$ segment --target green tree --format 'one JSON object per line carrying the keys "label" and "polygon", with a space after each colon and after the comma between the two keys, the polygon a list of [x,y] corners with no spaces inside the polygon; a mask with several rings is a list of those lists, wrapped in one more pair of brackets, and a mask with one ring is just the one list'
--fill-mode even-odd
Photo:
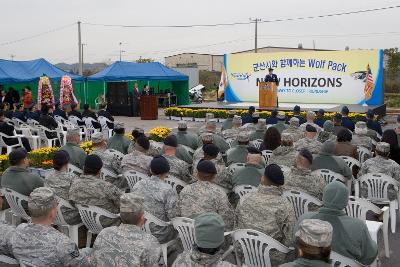
{"label": "green tree", "polygon": [[148,58],[141,58],[141,57],[138,59],[134,61],[137,63],[145,63],[154,62],[154,59]]}
{"label": "green tree", "polygon": [[398,48],[391,48],[389,49],[385,49],[384,53],[388,56],[388,61],[387,65],[388,69],[388,75],[389,77],[394,79],[400,72],[400,52]]}

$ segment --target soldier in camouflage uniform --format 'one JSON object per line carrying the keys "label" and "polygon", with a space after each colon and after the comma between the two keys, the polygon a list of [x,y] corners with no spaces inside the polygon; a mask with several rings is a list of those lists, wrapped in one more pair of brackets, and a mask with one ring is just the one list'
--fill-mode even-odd
{"label": "soldier in camouflage uniform", "polygon": [[[213,143],[218,146],[221,152],[221,153],[225,153],[229,148],[229,144],[224,140],[224,138],[216,133],[216,122],[215,118],[210,120],[206,122],[207,131],[203,132],[200,136],[200,138],[203,134],[208,133],[212,133],[213,137]],[[199,147],[203,146],[202,145],[202,137],[199,141]]]}
{"label": "soldier in camouflage uniform", "polygon": [[254,131],[250,132],[249,137],[250,137],[250,141],[259,140],[263,140],[265,134],[266,128],[266,120],[264,119],[259,119],[257,125],[256,123],[256,128]]}
{"label": "soldier in camouflage uniform", "polygon": [[144,222],[144,201],[143,197],[139,197],[132,193],[121,195],[120,202],[120,209],[121,225],[106,228],[101,231],[97,237],[93,246],[93,254],[95,266],[102,267],[114,266],[118,267],[133,266],[157,266],[160,258],[161,248],[156,238],[150,234],[142,230]]}
{"label": "soldier in camouflage uniform", "polygon": [[295,234],[297,246],[299,256],[295,261],[281,265],[280,267],[301,267],[305,266],[312,267],[328,267],[332,266],[329,257],[329,252],[331,252],[331,248],[333,228],[330,223],[322,220],[316,219],[304,219],[300,224]]}
{"label": "soldier in camouflage uniform", "polygon": [[297,155],[298,153],[293,146],[293,141],[292,136],[288,133],[282,133],[281,138],[281,145],[273,151],[271,157],[268,162],[270,164],[274,163],[278,165],[283,165],[289,167],[293,166],[296,160]]}
{"label": "soldier in camouflage uniform", "polygon": [[81,169],[83,168],[84,160],[85,162],[86,155],[85,151],[79,146],[80,139],[79,132],[79,128],[69,128],[68,130],[67,128],[67,133],[66,138],[67,142],[64,146],[59,149],[61,150],[65,150],[69,155],[71,164]]}
{"label": "soldier in camouflage uniform", "polygon": [[[44,186],[50,188],[56,195],[58,197],[65,200],[69,200],[69,191],[72,184],[75,180],[79,179],[79,177],[73,173],[69,172],[68,171],[69,154],[65,151],[61,150],[55,153],[53,159],[53,167],[54,169],[47,173],[44,184]],[[72,225],[80,223],[81,219],[79,213],[77,209],[70,209],[62,207],[63,216],[67,223]]]}
{"label": "soldier in camouflage uniform", "polygon": [[235,147],[230,148],[226,153],[227,155],[227,165],[229,165],[233,163],[244,163],[246,162],[247,154],[247,147],[249,144],[249,136],[247,132],[245,131],[241,131],[243,132],[240,132],[237,138],[238,145]]}
{"label": "soldier in camouflage uniform", "polygon": [[[211,181],[229,191],[232,189],[232,184],[231,175],[228,169],[222,161],[218,160],[219,150],[217,146],[213,144],[205,144],[204,146],[203,144],[204,158],[201,160],[207,160],[211,161],[215,166],[217,171],[216,178]],[[193,166],[193,178],[196,182],[197,181],[198,173],[197,168],[197,164]]]}
{"label": "soldier in camouflage uniform", "polygon": [[[198,162],[203,158],[204,158],[204,154],[203,147],[201,146],[194,152],[193,157],[193,166],[197,166]],[[208,144],[213,144],[214,137],[212,133],[206,133],[202,135],[201,138],[203,145]],[[222,163],[224,163],[221,153],[219,153],[216,159]]]}
{"label": "soldier in camouflage uniform", "polygon": [[[259,231],[270,236],[288,247],[293,246],[293,232],[295,221],[295,214],[291,203],[286,198],[282,196],[282,187],[284,183],[284,176],[279,166],[275,164],[271,164],[266,167],[257,192],[249,193],[239,204],[236,210],[235,229],[251,229]],[[287,261],[286,255],[278,252],[270,251],[272,266],[277,266]]]}
{"label": "soldier in camouflage uniform", "polygon": [[286,116],[285,112],[281,111],[279,111],[277,117],[278,121],[276,125],[270,126],[276,128],[279,132],[280,133],[281,133],[289,127],[285,124],[286,122]]}
{"label": "soldier in camouflage uniform", "polygon": [[232,123],[232,127],[221,132],[224,139],[236,139],[237,136],[241,130],[240,128],[242,123],[241,118],[240,116],[235,115],[233,118]]}
{"label": "soldier in camouflage uniform", "polygon": [[212,113],[206,113],[205,122],[205,124],[200,127],[198,131],[198,135],[201,136],[203,133],[210,132],[210,131],[216,133],[216,127],[211,127],[212,129],[211,128],[210,130],[210,126],[207,126],[207,122],[211,120],[214,120],[214,114]]}
{"label": "soldier in camouflage uniform", "polygon": [[190,183],[193,179],[192,175],[190,173],[190,165],[184,161],[176,157],[176,152],[178,144],[175,136],[172,135],[165,138],[164,143],[164,155],[163,155],[168,162],[169,163],[170,169],[169,173],[179,179],[187,183]]}
{"label": "soldier in camouflage uniform", "polygon": [[[371,158],[362,163],[361,167],[358,173],[358,178],[365,174],[370,173],[378,173],[385,174],[400,182],[400,165],[391,159],[389,159],[390,147],[388,143],[383,142],[379,142],[376,146],[376,156],[373,158]],[[388,196],[390,200],[397,199],[397,192],[392,186],[388,186]],[[361,189],[361,195],[366,198],[367,196],[367,185],[362,184]]]}
{"label": "soldier in camouflage uniform", "polygon": [[191,251],[187,251],[178,256],[172,267],[201,267],[205,266],[210,267],[231,267],[236,266],[222,260],[222,258],[224,251],[221,247],[224,242],[224,227],[225,225],[223,219],[217,214],[210,212],[197,216],[194,220],[195,246]]}
{"label": "soldier in camouflage uniform", "polygon": [[150,142],[146,136],[142,135],[137,138],[132,152],[124,156],[121,163],[122,172],[125,172],[131,170],[137,171],[144,174],[150,174],[149,164],[153,158],[147,155],[150,146]]}
{"label": "soldier in camouflage uniform", "polygon": [[229,110],[228,113],[228,118],[224,121],[222,125],[221,130],[222,131],[232,128],[233,120],[234,116],[236,115],[236,111],[234,110]]}
{"label": "soldier in camouflage uniform", "polygon": [[186,146],[194,150],[196,150],[198,147],[198,139],[197,135],[194,134],[187,131],[187,122],[185,121],[179,121],[178,124],[178,131],[175,135],[177,138],[178,144]]}
{"label": "soldier in camouflage uniform", "polygon": [[[79,179],[76,179],[72,184],[69,191],[69,199],[77,204],[93,205],[106,210],[114,214],[118,214],[120,205],[119,200],[122,192],[115,186],[104,180],[100,179],[100,173],[102,166],[102,160],[96,155],[90,155],[85,159],[84,172]],[[112,225],[119,224],[119,219],[102,218],[101,222],[104,227]]]}
{"label": "soldier in camouflage uniform", "polygon": [[296,142],[294,146],[297,151],[299,151],[304,148],[308,150],[313,154],[317,154],[319,153],[321,149],[322,143],[317,140],[317,132],[316,128],[311,125],[307,125],[306,128],[306,136],[298,141]]}
{"label": "soldier in camouflage uniform", "polygon": [[[179,216],[179,212],[176,206],[178,197],[177,194],[170,185],[163,181],[168,175],[170,168],[168,161],[162,156],[158,156],[153,158],[150,164],[150,168],[152,176],[150,178],[141,180],[135,184],[131,191],[133,193],[138,196],[142,196],[144,199],[144,210],[161,220],[167,222],[175,217]],[[163,244],[175,238],[176,233],[172,225],[164,227],[157,226],[150,224],[151,232],[161,244]]]}
{"label": "soldier in camouflage uniform", "polygon": [[282,131],[282,135],[283,133],[287,133],[291,135],[294,143],[303,138],[305,134],[304,133],[299,127],[299,119],[295,117],[292,117],[289,121],[289,126],[287,129]]}
{"label": "soldier in camouflage uniform", "polygon": [[332,121],[328,120],[324,122],[323,126],[323,130],[320,132],[319,132],[317,140],[322,143],[323,143],[328,140],[336,141],[336,137],[333,132],[333,130],[334,126]]}
{"label": "soldier in camouflage uniform", "polygon": [[359,121],[355,124],[355,128],[351,143],[356,146],[361,146],[366,148],[371,151],[373,147],[372,143],[372,139],[367,135],[368,133],[367,125],[365,122]]}
{"label": "soldier in camouflage uniform", "polygon": [[[11,237],[14,235],[15,227],[6,223],[5,221],[0,220],[0,255],[5,255],[11,257],[13,257],[12,252],[11,241]],[[3,205],[3,197],[0,191],[0,210]]]}
{"label": "soldier in camouflage uniform", "polygon": [[304,123],[300,125],[300,128],[303,132],[307,130],[306,129],[307,125],[311,125],[312,126],[316,129],[318,133],[321,132],[321,128],[315,123],[314,122],[315,118],[315,114],[314,111],[308,111],[307,114],[307,121]]}
{"label": "soldier in camouflage uniform", "polygon": [[205,212],[214,212],[220,215],[224,220],[227,230],[232,230],[233,226],[233,211],[225,192],[215,185],[212,181],[217,173],[215,166],[211,161],[205,160],[201,160],[197,166],[198,176],[198,181],[183,188],[179,196],[179,201],[178,205],[181,216],[186,217],[193,218]]}
{"label": "soldier in camouflage uniform", "polygon": [[264,172],[264,164],[262,156],[260,150],[250,146],[247,148],[248,152],[245,167],[239,168],[233,173],[232,178],[232,182],[234,187],[240,185],[250,185],[255,187],[259,187],[261,177]]}
{"label": "soldier in camouflage uniform", "polygon": [[130,143],[128,149],[128,153],[132,153],[134,149],[134,145],[136,141],[139,136],[144,135],[144,130],[141,128],[135,127],[132,131],[131,133],[133,138],[133,139]]}
{"label": "soldier in camouflage uniform", "polygon": [[290,189],[299,190],[304,192],[318,199],[322,199],[323,191],[326,185],[325,181],[321,176],[315,175],[311,173],[311,167],[313,159],[311,152],[306,149],[301,149],[296,159],[296,164],[291,168],[291,172],[285,177],[285,188]]}
{"label": "soldier in camouflage uniform", "polygon": [[258,123],[259,117],[260,117],[258,112],[255,112],[251,114],[251,116],[252,122],[244,124],[242,127],[242,129],[247,130],[245,131],[251,132],[256,130],[256,126]]}
{"label": "soldier in camouflage uniform", "polygon": [[56,215],[57,201],[55,194],[50,188],[41,187],[34,190],[30,195],[28,205],[30,213],[33,223],[25,223],[21,224],[16,228],[14,236],[11,239],[12,250],[13,254],[18,261],[24,263],[28,266],[91,266],[90,258],[87,255],[90,251],[80,251],[75,243],[66,236],[55,229],[51,225]]}
{"label": "soldier in camouflage uniform", "polygon": [[114,122],[114,135],[108,140],[108,144],[107,148],[116,150],[124,154],[128,154],[128,149],[131,142],[130,139],[125,136],[125,128],[124,123],[120,122],[116,122],[115,124]]}

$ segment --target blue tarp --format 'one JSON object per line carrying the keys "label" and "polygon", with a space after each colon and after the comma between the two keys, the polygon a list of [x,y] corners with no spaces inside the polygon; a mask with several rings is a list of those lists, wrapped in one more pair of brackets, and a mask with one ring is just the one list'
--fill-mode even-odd
{"label": "blue tarp", "polygon": [[120,61],[118,61],[98,73],[95,74],[88,77],[88,81],[120,81],[143,80],[153,80],[176,81],[188,81],[188,76],[171,69],[158,62],[144,63],[135,63]]}
{"label": "blue tarp", "polygon": [[26,83],[30,82],[34,82],[38,80],[44,73],[52,80],[60,80],[63,75],[67,75],[71,77],[75,81],[83,81],[83,77],[81,76],[69,73],[58,68],[42,58],[34,60],[28,61],[12,61],[8,60],[0,59],[0,84]]}

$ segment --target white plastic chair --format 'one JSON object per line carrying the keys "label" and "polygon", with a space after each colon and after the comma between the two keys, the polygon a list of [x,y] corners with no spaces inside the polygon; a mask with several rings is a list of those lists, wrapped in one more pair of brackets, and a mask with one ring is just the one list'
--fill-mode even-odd
{"label": "white plastic chair", "polygon": [[[171,186],[175,191],[178,194],[182,189],[183,188],[187,185],[187,183],[181,180],[176,177],[169,175],[168,177],[164,179],[164,183],[165,182],[171,185]],[[179,188],[177,187],[181,187],[181,189],[179,190],[178,190]]]}
{"label": "white plastic chair", "polygon": [[[386,206],[381,209],[372,203],[367,200],[368,199],[357,198],[350,196],[350,198],[347,206],[345,209],[346,214],[349,216],[360,219],[366,222],[368,228],[372,238],[377,243],[377,235],[379,230],[382,229],[384,243],[385,249],[385,255],[388,259],[390,255],[389,251],[388,230],[389,212],[389,208]],[[378,215],[383,213],[383,222],[373,221],[366,220],[366,216],[369,211],[374,213]]]}
{"label": "white plastic chair", "polygon": [[27,214],[22,205],[22,201],[28,202],[28,196],[23,195],[13,190],[8,188],[3,188],[3,193],[10,207],[13,214],[12,221],[12,225],[17,225],[20,221],[21,217],[27,221],[31,221],[31,217]]}
{"label": "white plastic chair", "polygon": [[[156,226],[165,227],[166,227],[172,224],[169,222],[165,222],[159,219],[151,214],[147,212],[146,211],[144,216],[145,218],[145,222],[143,228],[144,231],[152,235],[150,227],[151,224],[155,224]],[[168,247],[176,243],[179,240],[175,239],[163,244],[161,244],[162,254],[163,252],[163,258],[165,266],[167,266],[167,253]]]}
{"label": "white plastic chair", "polygon": [[124,171],[123,176],[127,181],[127,182],[129,186],[130,190],[133,190],[133,188],[137,182],[143,179],[148,179],[149,177],[149,176],[140,172],[132,170],[129,170],[125,172]]}
{"label": "white plastic chair", "polygon": [[232,176],[238,169],[243,168],[245,167],[245,163],[234,163],[230,165],[229,164],[228,171]]}
{"label": "white plastic chair", "polygon": [[361,264],[354,260],[344,256],[340,254],[333,251],[331,251],[330,256],[331,262],[331,266],[340,267],[362,267],[365,266]]}
{"label": "white plastic chair", "polygon": [[[1,147],[5,147],[7,151],[7,154],[11,153],[11,152],[14,148],[23,147],[22,143],[21,138],[20,136],[10,136],[3,134],[5,133],[0,132],[0,145]],[[5,138],[16,139],[17,137],[18,142],[17,144],[11,145],[7,145],[5,139]]]}
{"label": "white plastic chair", "polygon": [[340,156],[346,163],[350,168],[353,172],[353,167],[356,166],[359,168],[361,167],[361,164],[359,160],[358,162],[358,160],[351,157],[345,156]]}
{"label": "white plastic chair", "polygon": [[[42,144],[43,141],[45,143],[45,147],[56,147],[57,142],[59,134],[57,130],[51,130],[46,127],[42,126],[43,125],[38,125],[37,127],[39,130],[39,136]],[[46,134],[47,133],[56,133],[57,135],[57,137],[53,138],[48,138]]]}
{"label": "white plastic chair", "polygon": [[83,123],[83,122],[79,117],[72,115],[70,116],[68,116],[68,120],[75,126],[78,126],[79,128],[79,123]]}
{"label": "white plastic chair", "polygon": [[64,124],[68,121],[67,120],[63,118],[64,117],[58,115],[54,115],[54,119],[59,123]]}
{"label": "white plastic chair", "polygon": [[366,147],[360,146],[358,146],[357,149],[358,155],[358,159],[360,163],[362,163],[367,160],[367,159],[372,158],[372,154],[370,150],[369,151]]}
{"label": "white plastic chair", "polygon": [[61,227],[67,227],[68,229],[68,235],[72,241],[73,240],[78,246],[79,239],[78,238],[78,231],[79,227],[83,225],[82,223],[79,223],[75,225],[69,225],[65,220],[61,210],[62,207],[74,210],[76,209],[67,201],[61,198],[58,198],[57,214],[53,222],[53,224],[57,225]]}
{"label": "white plastic chair", "polygon": [[118,151],[114,149],[108,149],[104,151],[106,152],[105,153],[111,154],[114,158],[115,159],[119,162],[121,162],[124,156],[124,154],[119,151]]}
{"label": "white plastic chair", "polygon": [[251,144],[256,148],[259,149],[261,145],[263,142],[263,140],[261,139],[257,139],[252,141],[251,140]]}
{"label": "white plastic chair", "polygon": [[265,150],[261,151],[262,153],[262,155],[264,159],[266,165],[268,165],[268,162],[272,155],[272,151],[270,150]]}
{"label": "white plastic chair", "polygon": [[14,117],[13,116],[11,120],[14,125],[14,127],[17,129],[21,129],[19,128],[24,127],[29,126],[26,123],[19,119]]}
{"label": "white plastic chair", "polygon": [[27,125],[26,127],[22,127],[21,129],[22,133],[23,136],[27,138],[31,145],[32,149],[38,149],[40,146],[40,137],[37,135],[33,135],[32,133],[34,132],[33,128]]}
{"label": "white plastic chair", "polygon": [[119,218],[119,214],[114,214],[108,211],[95,206],[89,205],[79,204],[75,204],[78,209],[81,218],[83,223],[86,227],[88,230],[87,240],[86,247],[90,247],[91,240],[92,238],[92,234],[99,234],[104,227],[102,225],[100,221],[100,217],[104,217],[108,218],[113,219]]}
{"label": "white plastic chair", "polygon": [[[292,250],[285,246],[278,241],[267,235],[258,231],[253,230],[249,229],[240,229],[230,233],[234,241],[239,243],[242,249],[244,255],[245,261],[245,266],[264,267],[271,267],[270,257],[269,253],[272,248],[280,252],[288,254]],[[241,266],[241,264],[238,265]]]}
{"label": "white plastic chair", "polygon": [[29,124],[31,127],[35,127],[39,125],[39,122],[33,119],[27,119],[28,126]]}
{"label": "white plastic chair", "polygon": [[72,116],[74,115],[70,116],[69,115],[68,119],[74,126],[79,128],[80,132],[80,140],[86,140],[87,138],[87,129],[85,125],[84,124],[83,120],[76,116]]}
{"label": "white plastic chair", "polygon": [[102,128],[103,133],[106,132],[107,132],[107,137],[110,138],[112,136],[113,130],[109,128],[107,122],[113,124],[113,122],[108,119],[107,118],[103,116],[99,116],[98,119],[99,122]]}
{"label": "white plastic chair", "polygon": [[68,172],[74,173],[75,174],[79,176],[82,174],[83,174],[83,170],[79,168],[74,165],[69,163],[68,166]]}
{"label": "white plastic chair", "polygon": [[93,123],[93,122],[97,122],[94,118],[90,117],[84,117],[83,120],[84,122],[89,136],[88,137],[90,138],[92,134],[99,131],[98,129],[94,128]]}
{"label": "white plastic chair", "polygon": [[240,198],[240,202],[242,202],[246,195],[247,194],[252,192],[256,192],[258,189],[259,188],[249,185],[238,185],[234,187],[233,190]]}
{"label": "white plastic chair", "polygon": [[8,256],[4,255],[0,255],[0,266],[3,266],[3,264],[7,264],[6,266],[10,265],[14,265],[18,266],[19,264],[19,262],[14,258],[12,258]]}
{"label": "white plastic chair", "polygon": [[312,204],[319,206],[322,206],[322,202],[314,197],[309,195],[309,194],[296,190],[284,190],[282,196],[286,197],[293,206],[294,211],[295,211],[296,220],[303,214],[308,212],[309,210],[309,205]]}
{"label": "white plastic chair", "polygon": [[194,220],[189,218],[181,217],[176,217],[171,220],[171,222],[176,230],[178,231],[179,237],[181,240],[183,247],[185,251],[190,251],[195,243],[194,224]]}
{"label": "white plastic chair", "polygon": [[107,168],[103,167],[102,168],[100,172],[100,177],[103,181],[104,179],[105,181],[106,177],[116,178],[119,176],[112,171]]}
{"label": "white plastic chair", "polygon": [[[367,187],[368,191],[368,197],[373,203],[378,204],[389,204],[390,213],[391,229],[392,233],[395,233],[396,227],[396,211],[399,207],[399,203],[400,199],[399,192],[400,183],[389,176],[384,174],[376,173],[369,173],[361,176],[355,184],[355,196],[360,197],[360,188],[364,183]],[[397,191],[398,195],[397,199],[390,201],[388,198],[388,189],[389,185],[393,186],[396,191]]]}
{"label": "white plastic chair", "polygon": [[319,169],[312,172],[312,173],[321,177],[325,180],[327,184],[328,184],[334,181],[338,180],[344,183],[345,183],[347,179],[342,175],[338,173],[332,171],[328,169]]}

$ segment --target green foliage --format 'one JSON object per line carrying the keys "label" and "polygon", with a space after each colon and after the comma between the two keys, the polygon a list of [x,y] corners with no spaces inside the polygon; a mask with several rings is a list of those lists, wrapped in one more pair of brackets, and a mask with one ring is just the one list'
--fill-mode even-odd
{"label": "green foliage", "polygon": [[388,69],[388,73],[390,78],[395,78],[400,72],[400,52],[398,48],[391,48],[389,49],[385,49],[385,53],[388,57],[388,64],[387,62]]}
{"label": "green foliage", "polygon": [[141,58],[141,57],[138,59],[134,61],[137,63],[147,63],[154,62],[154,59],[148,58]]}

